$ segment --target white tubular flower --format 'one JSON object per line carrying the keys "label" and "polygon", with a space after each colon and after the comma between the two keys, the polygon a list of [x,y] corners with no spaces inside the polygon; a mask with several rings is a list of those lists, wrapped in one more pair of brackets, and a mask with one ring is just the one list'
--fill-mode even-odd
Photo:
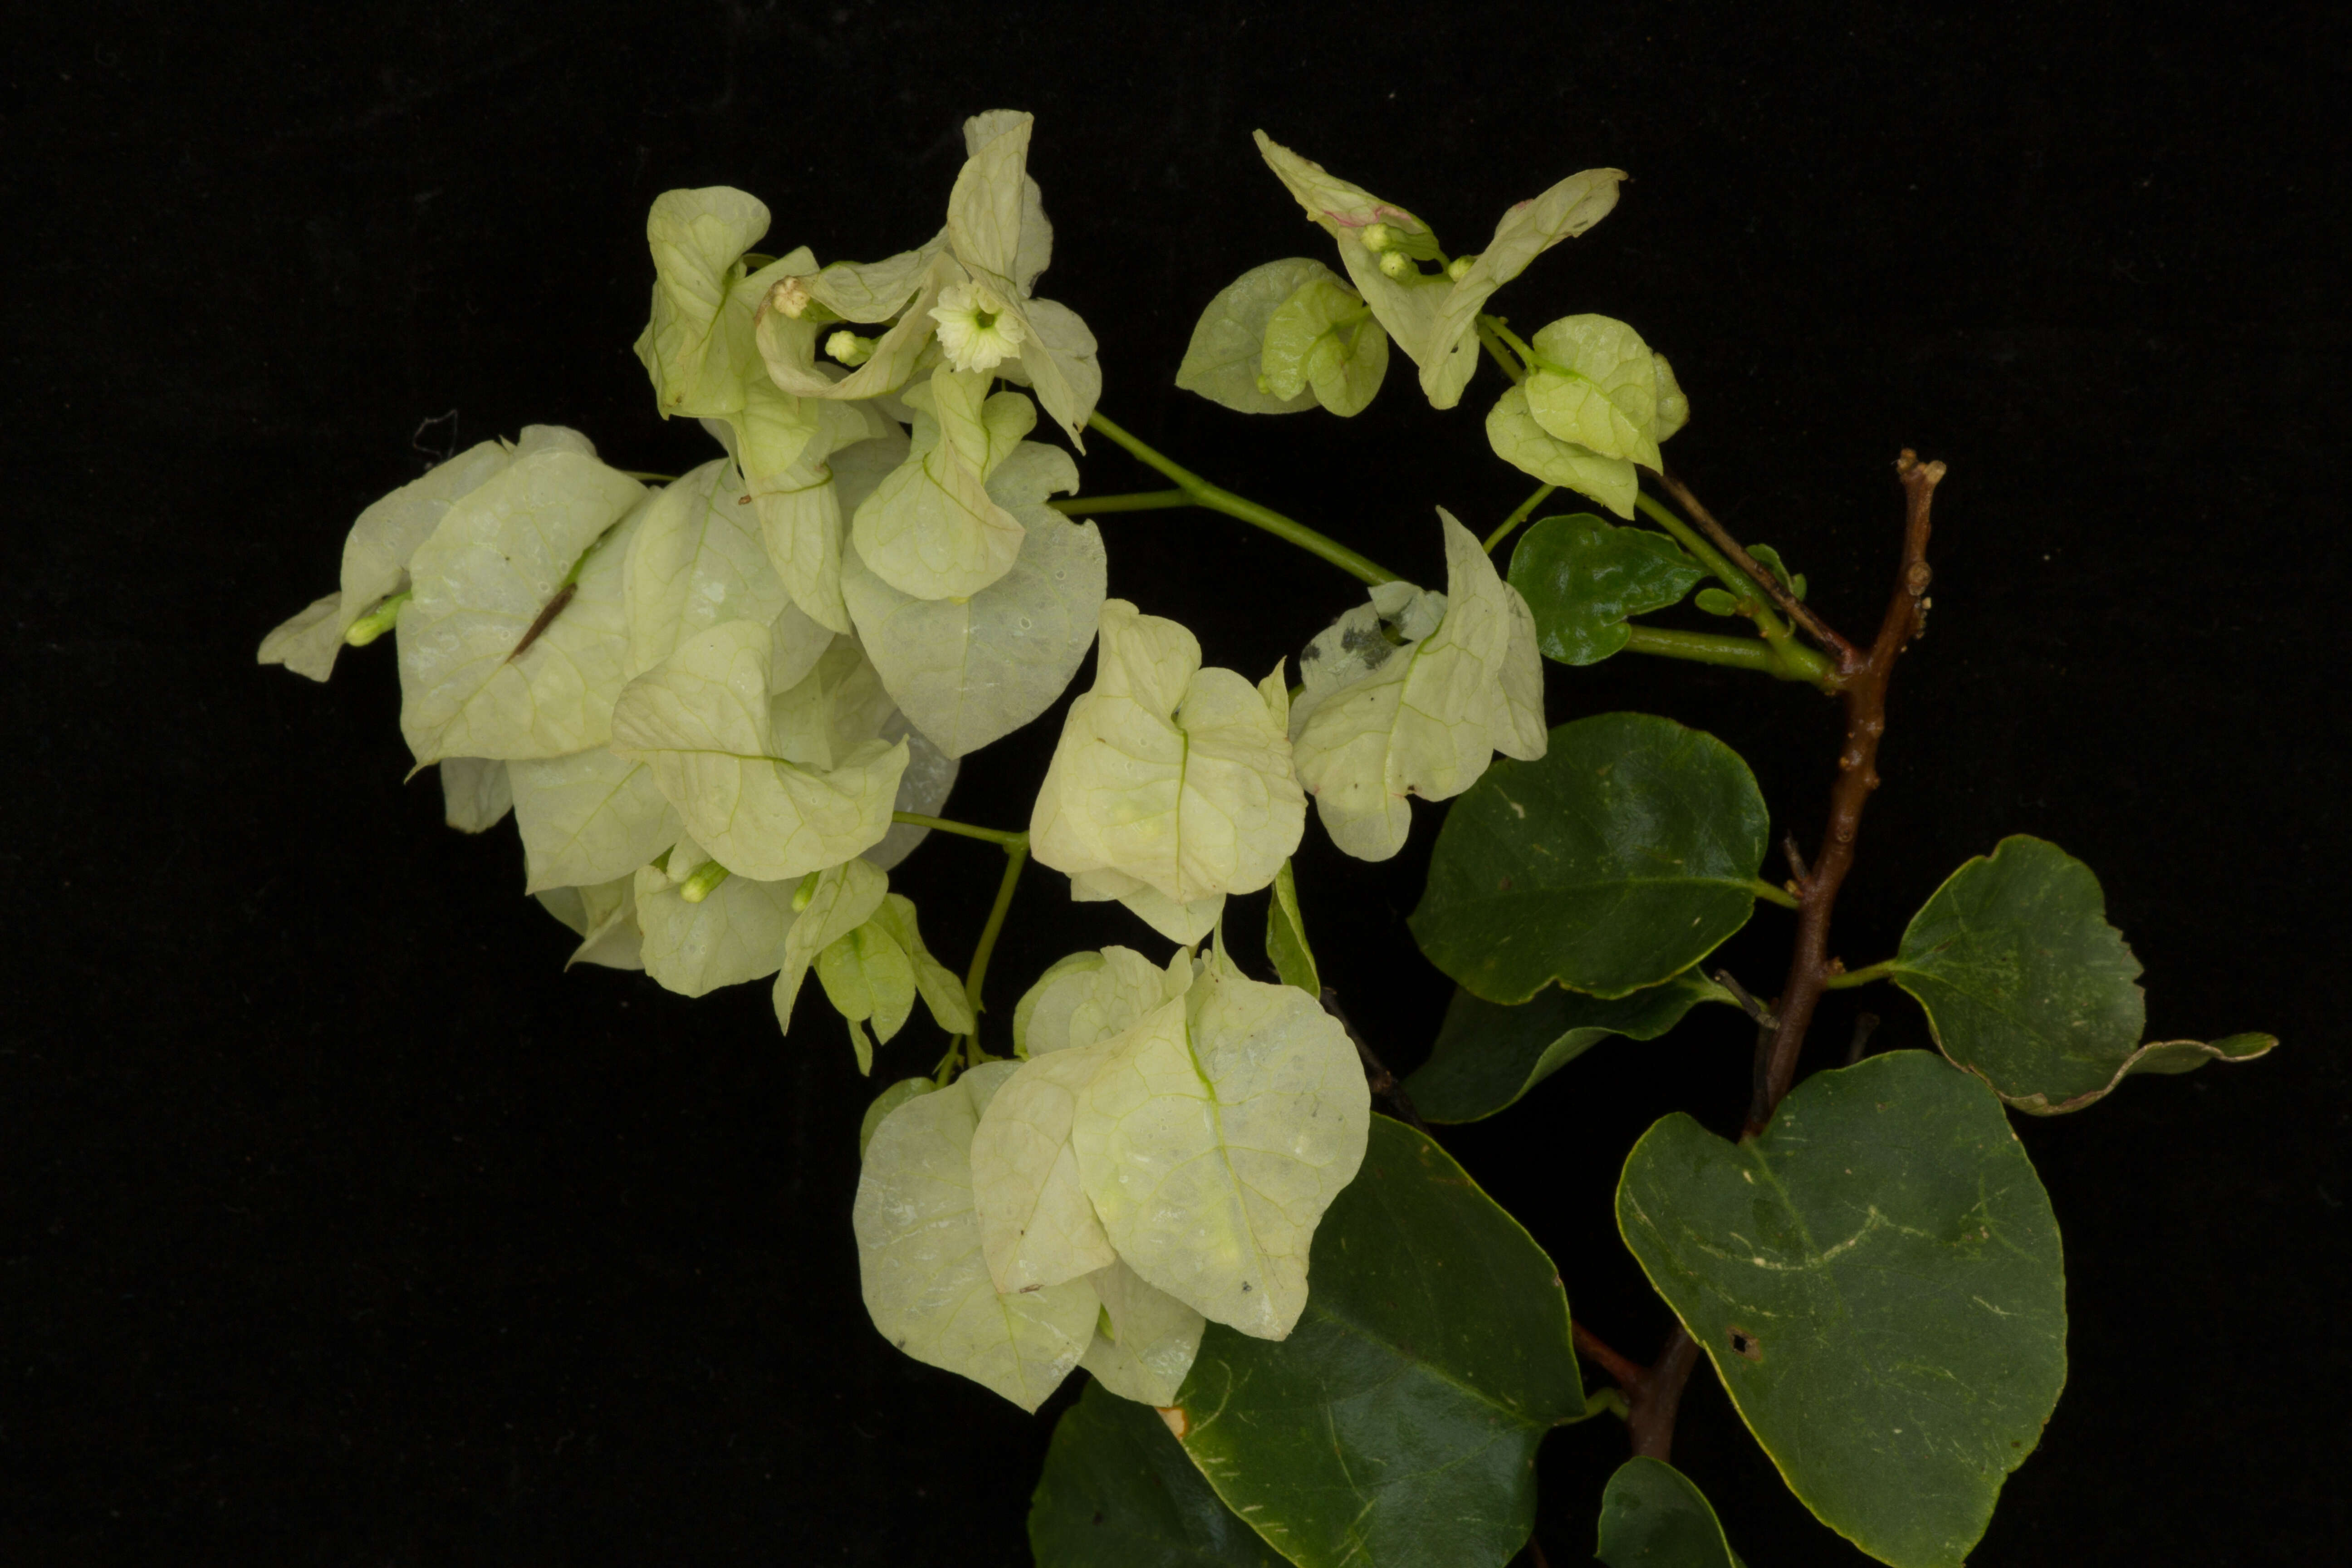
{"label": "white tubular flower", "polygon": [[961,373],[991,372],[1005,360],[1018,357],[1028,334],[1024,322],[1008,309],[1005,300],[982,283],[951,285],[941,293],[940,304],[928,312],[939,324],[939,339],[955,370]]}

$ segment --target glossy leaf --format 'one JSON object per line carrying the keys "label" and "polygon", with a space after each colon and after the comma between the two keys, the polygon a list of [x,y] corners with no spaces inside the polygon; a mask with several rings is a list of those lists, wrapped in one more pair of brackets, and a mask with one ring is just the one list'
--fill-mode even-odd
{"label": "glossy leaf", "polygon": [[1550,1426],[1583,1415],[1585,1397],[1570,1343],[1569,1306],[1551,1259],[1429,1138],[1377,1116],[1361,1173],[1328,1213],[1316,1238],[1307,1307],[1286,1342],[1258,1342],[1212,1325],[1176,1405],[1183,1444],[1222,1498],[1293,1563],[1310,1568],[1361,1563],[1502,1565],[1524,1542],[1535,1520],[1535,1450]]}
{"label": "glossy leaf", "polygon": [[2268,1035],[2239,1035],[2210,1045],[2189,1040],[2141,1044],[2145,996],[2136,981],[2141,968],[2118,931],[2105,923],[2103,890],[2088,868],[2045,840],[2021,835],[2003,839],[1992,854],[1968,861],[1933,895],[1906,930],[1891,977],[1922,1004],[1938,1044],[1951,1059],[1980,1075],[2011,1104],[2035,1114],[2057,1114],[2080,1109],[2102,1099],[2132,1072],[2183,1073],[2210,1060],[2249,1061],[2267,1053],[2277,1042]]}
{"label": "glossy leaf", "polygon": [[971,1069],[942,1090],[905,1100],[880,1122],[867,1146],[853,1212],[865,1303],[878,1331],[916,1360],[969,1377],[1028,1411],[1034,1411],[1063,1380],[1090,1342],[1100,1309],[1097,1295],[1084,1279],[1018,1295],[999,1296],[989,1279],[972,1204],[970,1151],[973,1130],[989,1099],[1015,1065],[992,1062]]}
{"label": "glossy leaf", "polygon": [[1498,763],[1454,805],[1438,837],[1426,889],[1410,922],[1425,955],[1465,988],[1494,1003],[1522,1003],[1552,981],[1603,998],[1626,996],[1687,969],[1747,922],[1768,840],[1767,812],[1752,774],[1738,754],[1711,736],[1656,716],[1619,713],[1580,720],[1553,730],[1549,752],[1537,763]]}
{"label": "glossy leaf", "polygon": [[1571,666],[1590,666],[1622,649],[1631,636],[1624,623],[1631,616],[1674,605],[1705,576],[1705,569],[1673,539],[1646,530],[1615,526],[1588,513],[1542,519],[1522,534],[1511,558],[1509,580],[1534,616],[1538,647],[1546,656]]}
{"label": "glossy leaf", "polygon": [[1629,1155],[1616,1201],[1621,1232],[1652,1281],[1711,1360],[1745,1419],[1800,1499],[1833,1530],[1895,1568],[1958,1568],[1984,1530],[2002,1481],[2035,1447],[2064,1381],[2066,1318],[2060,1237],[2050,1202],[1993,1093],[1928,1052],[1894,1051],[1801,1082],[1759,1137],[1733,1144],[1679,1112],[1654,1124]]}
{"label": "glossy leaf", "polygon": [[1554,986],[1515,1006],[1486,1002],[1466,990],[1455,991],[1429,1059],[1405,1079],[1405,1088],[1424,1120],[1444,1123],[1470,1122],[1496,1114],[1514,1103],[1549,1076],[1605,1039],[1618,1036],[1643,1041],[1657,1038],[1675,1027],[1692,1006],[1704,1003],[1735,1003],[1730,993],[1693,971],[1619,999],[1606,1000]]}
{"label": "glossy leaf", "polygon": [[1220,1500],[1156,1412],[1090,1384],[1077,1403],[1063,1414],[1055,1428],[1028,1518],[1028,1539],[1038,1568],[1282,1568],[1286,1562]]}
{"label": "glossy leaf", "polygon": [[1294,258],[1263,264],[1247,271],[1213,298],[1197,323],[1175,379],[1177,385],[1231,409],[1246,414],[1286,414],[1310,410],[1318,405],[1313,392],[1302,384],[1288,395],[1277,395],[1261,385],[1262,362],[1268,323],[1276,310],[1310,281],[1338,279],[1328,268],[1312,258]]}
{"label": "glossy leaf", "polygon": [[1272,884],[1268,908],[1268,923],[1265,942],[1267,958],[1282,981],[1320,999],[1321,988],[1318,970],[1307,935],[1297,896],[1292,864],[1286,860]]}
{"label": "glossy leaf", "polygon": [[1658,1459],[1637,1456],[1618,1468],[1603,1493],[1596,1556],[1610,1568],[1743,1568],[1740,1560],[1730,1548],[1710,1504],[1696,1486],[1671,1465]]}

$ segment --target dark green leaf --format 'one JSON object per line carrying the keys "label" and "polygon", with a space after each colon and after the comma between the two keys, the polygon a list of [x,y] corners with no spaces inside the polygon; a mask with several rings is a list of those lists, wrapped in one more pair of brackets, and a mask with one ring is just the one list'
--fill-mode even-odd
{"label": "dark green leaf", "polygon": [[1548,657],[1574,667],[1593,664],[1622,649],[1629,638],[1627,617],[1675,605],[1705,574],[1702,566],[1670,538],[1643,529],[1616,526],[1589,512],[1544,519],[1532,525],[1519,541],[1511,560],[1507,580],[1528,603],[1536,622],[1539,649]]}
{"label": "dark green leaf", "polygon": [[1528,1537],[1535,1511],[1534,1454],[1546,1430],[1584,1414],[1584,1394],[1570,1340],[1568,1304],[1552,1261],[1428,1137],[1376,1115],[1361,1172],[1326,1214],[1312,1243],[1310,1299],[1286,1342],[1256,1341],[1212,1323],[1179,1398],[1184,1445],[1224,1500],[1302,1568],[1389,1564],[1503,1564]]}
{"label": "dark green leaf", "polygon": [[1766,567],[1792,595],[1801,601],[1806,597],[1805,579],[1801,575],[1792,577],[1776,549],[1764,543],[1748,546],[1748,555]]}
{"label": "dark green leaf", "polygon": [[1452,805],[1436,842],[1424,895],[1410,923],[1425,954],[1459,984],[1491,1002],[1521,1003],[1552,981],[1601,997],[1618,997],[1661,983],[1694,964],[1744,924],[1752,911],[1769,823],[1753,775],[1735,752],[1713,737],[1656,716],[1620,713],[1585,719],[1552,729],[1547,756],[1531,763],[1499,760]]}
{"label": "dark green leaf", "polygon": [[1276,1568],[1285,1562],[1218,1499],[1153,1408],[1118,1397],[1089,1379],[1081,1398],[1058,1421],[1028,1519],[1029,1538],[1037,1568]]}
{"label": "dark green leaf", "polygon": [[1267,956],[1281,981],[1320,998],[1319,973],[1304,931],[1303,919],[1297,902],[1291,862],[1285,860],[1271,888],[1265,943]]}
{"label": "dark green leaf", "polygon": [[1463,989],[1455,992],[1429,1060],[1407,1079],[1404,1087],[1425,1121],[1454,1123],[1478,1121],[1507,1108],[1550,1074],[1605,1038],[1621,1035],[1637,1040],[1652,1040],[1669,1031],[1692,1006],[1703,1002],[1735,1003],[1732,994],[1692,972],[1621,999],[1604,1000],[1552,986],[1517,1006],[1489,1003]]}
{"label": "dark green leaf", "polygon": [[1612,1568],[1739,1568],[1740,1559],[1731,1551],[1711,1506],[1697,1488],[1669,1463],[1638,1456],[1619,1468],[1604,1490],[1596,1555]]}
{"label": "dark green leaf", "polygon": [[2064,1289],[2059,1235],[2047,1196],[1994,1094],[1927,1052],[1897,1050],[1800,1083],[1760,1137],[1734,1145],[1678,1113],[1655,1123],[1630,1154],[1617,1196],[1620,1230],[1652,1280],[1717,1367],[1740,1413],[1800,1499],[1833,1530],[1895,1568],[1957,1568],[1985,1528],[2002,1481],[2034,1447],[2065,1379]]}
{"label": "dark green leaf", "polygon": [[1966,862],[1923,907],[1905,933],[1890,977],[1922,1004],[1938,1044],[1953,1060],[1984,1077],[2009,1103],[2037,1115],[2078,1110],[2105,1097],[2131,1071],[2179,1073],[2215,1059],[2246,1061],[2265,1054],[2277,1041],[2267,1035],[2238,1035],[2210,1045],[2194,1041],[2140,1042],[2145,1013],[2139,965],[2119,931],[2105,922],[2103,891],[2089,868],[2045,840],[2016,835],[2003,840],[1990,856]]}

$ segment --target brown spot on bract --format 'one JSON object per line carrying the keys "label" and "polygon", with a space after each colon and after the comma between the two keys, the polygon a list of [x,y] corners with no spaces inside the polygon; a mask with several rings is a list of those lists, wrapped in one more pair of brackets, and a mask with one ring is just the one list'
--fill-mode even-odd
{"label": "brown spot on bract", "polygon": [[1189,1431],[1189,1419],[1182,1407],[1155,1407],[1165,1424],[1176,1438],[1181,1441],[1186,1436]]}
{"label": "brown spot on bract", "polygon": [[1729,1342],[1734,1352],[1751,1362],[1759,1363],[1762,1359],[1760,1344],[1755,1336],[1743,1329],[1734,1325],[1729,1331]]}

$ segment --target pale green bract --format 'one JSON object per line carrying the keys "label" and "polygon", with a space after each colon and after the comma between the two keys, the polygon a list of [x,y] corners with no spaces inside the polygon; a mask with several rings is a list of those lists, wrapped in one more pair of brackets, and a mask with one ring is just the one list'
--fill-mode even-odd
{"label": "pale green bract", "polygon": [[1079,1363],[1111,1393],[1160,1408],[1172,1405],[1196,1355],[1207,1320],[1179,1300],[1146,1283],[1123,1263],[1116,1261],[1087,1278],[1103,1305],[1097,1331]]}
{"label": "pale green bract", "polygon": [[1037,861],[1071,876],[1076,898],[1117,898],[1173,941],[1197,941],[1210,930],[1224,895],[1264,888],[1296,847],[1303,830],[1304,797],[1291,767],[1286,692],[1279,668],[1258,688],[1233,670],[1201,668],[1199,643],[1175,621],[1143,616],[1128,601],[1112,599],[1100,611],[1096,686],[1074,702],[1032,814],[1031,846]]}
{"label": "pale green bract", "polygon": [[[399,616],[398,635],[404,732],[420,765],[452,754],[509,760],[561,755],[602,743],[609,737],[611,707],[626,675],[627,640],[621,578],[630,530],[648,492],[636,481],[577,451],[556,448],[519,458],[453,507],[410,560],[413,595]],[[569,583],[572,595],[543,626],[541,618]]]}
{"label": "pale green bract", "polygon": [[1267,320],[1261,359],[1261,383],[1269,396],[1286,400],[1306,388],[1326,410],[1343,417],[1352,416],[1370,404],[1384,378],[1388,354],[1388,336],[1359,294],[1334,279],[1309,279],[1279,305]]}
{"label": "pale green bract", "polygon": [[[270,633],[260,647],[258,663],[278,664],[314,680],[326,681],[352,625],[405,584],[409,562],[416,548],[435,531],[450,507],[505,468],[513,458],[506,442],[494,440],[478,444],[370,504],[354,522],[343,547],[339,591],[322,598]],[[542,427],[529,426],[522,433],[525,443],[533,442]]]}
{"label": "pale green bract", "polygon": [[567,962],[566,968],[584,963],[629,971],[645,968],[641,954],[642,937],[636,916],[634,878],[623,878],[608,883],[583,887],[564,887],[547,889],[535,895],[543,907],[583,939]]}
{"label": "pale green bract", "polygon": [[1162,1003],[1190,987],[1192,972],[1190,952],[1180,952],[1164,969],[1129,947],[1114,946],[1068,955],[1049,967],[1015,1006],[1013,1026],[1016,1054],[1026,1058],[1091,1044],[1121,1033]]}
{"label": "pale green bract", "polygon": [[852,626],[841,589],[846,518],[904,458],[908,442],[898,426],[867,404],[820,403],[816,431],[792,468],[751,492],[751,505],[771,564],[794,604],[819,624],[835,632],[848,632]]}
{"label": "pale green bract", "polygon": [[[1439,801],[1460,794],[1481,777],[1495,752],[1529,761],[1545,753],[1541,668],[1533,619],[1519,594],[1499,577],[1479,541],[1441,508],[1448,560],[1448,593],[1441,602],[1430,595],[1400,605],[1402,646],[1392,646],[1380,634],[1380,596],[1397,602],[1397,585],[1383,584],[1372,605],[1356,611],[1318,639],[1300,658],[1306,687],[1290,718],[1297,772],[1335,845],[1360,859],[1384,860],[1401,849],[1410,831],[1409,795]],[[1425,617],[1433,602],[1443,604],[1443,619],[1416,638],[1411,616]]]}
{"label": "pale green bract", "polygon": [[563,756],[509,763],[516,820],[526,855],[526,891],[536,893],[561,886],[593,884],[627,877],[682,835],[683,824],[647,765],[599,747]]}
{"label": "pale green bract", "polygon": [[1444,273],[1424,274],[1416,267],[1394,279],[1381,268],[1382,253],[1366,243],[1365,232],[1377,225],[1406,243],[1391,247],[1414,258],[1436,257],[1433,236],[1419,217],[1343,180],[1259,132],[1254,134],[1264,159],[1314,221],[1335,239],[1349,275],[1375,317],[1420,370],[1423,389],[1435,408],[1454,406],[1477,364],[1476,318],[1493,293],[1553,245],[1586,231],[1613,209],[1623,173],[1611,168],[1583,171],[1505,212],[1487,251],[1472,259],[1458,280]]}
{"label": "pale green bract", "polygon": [[830,944],[818,956],[815,966],[824,994],[847,1026],[861,1074],[871,1074],[875,1040],[868,1037],[864,1026],[871,1020],[877,1038],[887,1044],[911,1016],[916,993],[913,965],[905,949],[887,932],[868,921]]}
{"label": "pale green bract", "polygon": [[1524,385],[1507,388],[1486,416],[1486,429],[1493,451],[1515,467],[1546,483],[1572,489],[1625,519],[1633,518],[1638,485],[1634,464],[1626,458],[1606,457],[1587,447],[1552,436],[1532,415]]}
{"label": "pale green bract", "polygon": [[1035,1054],[1002,1085],[973,1136],[971,1165],[984,1253],[997,1288],[1015,1291],[1055,1285],[1123,1262],[1143,1279],[1205,1316],[1261,1338],[1284,1338],[1305,1303],[1307,1247],[1323,1210],[1353,1176],[1364,1150],[1370,1110],[1363,1075],[1342,1027],[1297,988],[1249,981],[1216,949],[1192,976],[1190,954],[1165,977],[1136,955],[1114,948],[1098,969],[1071,965],[1048,977],[1057,989],[1081,977],[1095,980],[1104,1026],[1141,1010],[1118,1032]]}
{"label": "pale green bract", "polygon": [[1533,342],[1538,359],[1523,384],[1530,416],[1550,436],[1610,458],[1622,458],[1654,470],[1659,468],[1661,383],[1657,357],[1630,325],[1611,318],[1590,314],[1562,318],[1539,330]]}
{"label": "pale green bract", "polygon": [[722,457],[699,466],[656,494],[637,530],[625,569],[625,602],[630,645],[629,673],[634,678],[663,661],[680,643],[722,622],[737,620],[772,621],[793,603],[764,551],[754,509],[737,503],[744,489],[733,462]]}
{"label": "pale green bract", "polygon": [[807,882],[794,890],[793,901],[799,906],[798,915],[784,934],[772,1000],[780,1029],[788,1033],[795,1000],[810,966],[821,952],[864,924],[882,905],[887,888],[887,874],[860,858],[813,873]]}
{"label": "pale green bract", "polygon": [[735,620],[689,639],[662,665],[629,684],[613,712],[613,750],[625,759],[647,762],[661,789],[709,854],[734,873],[762,880],[781,880],[836,865],[880,841],[889,828],[893,800],[908,756],[906,742],[863,741],[824,766],[804,766],[780,749],[771,705],[772,632],[766,624]]}
{"label": "pale green bract", "polygon": [[741,409],[749,374],[759,367],[751,333],[753,312],[773,280],[814,264],[802,251],[749,277],[742,258],[767,232],[771,216],[765,205],[741,191],[723,186],[668,191],[656,197],[648,215],[646,233],[656,272],[649,321],[635,348],[654,383],[664,416],[720,416]]}
{"label": "pale green bract", "polygon": [[999,1295],[989,1276],[973,1205],[970,1152],[974,1130],[993,1091],[1016,1069],[1013,1063],[989,1063],[972,1069],[943,1089],[906,1099],[884,1118],[867,1146],[853,1213],[864,1300],[876,1327],[890,1342],[917,1360],[975,1380],[1028,1412],[1035,1410],[1076,1365],[1094,1336],[1101,1302],[1084,1279],[1013,1296]]}
{"label": "pale green bract", "polygon": [[928,950],[920,936],[916,908],[910,900],[897,893],[888,893],[867,923],[882,930],[908,953],[912,963],[915,985],[940,1028],[951,1035],[971,1034],[977,1026],[972,1006],[962,982]]}
{"label": "pale green bract", "polygon": [[1023,441],[987,480],[988,494],[1025,531],[1018,553],[1007,574],[967,599],[925,599],[905,594],[871,572],[855,549],[842,563],[842,592],[863,644],[900,710],[948,757],[961,757],[1029,722],[1066,689],[1091,642],[1107,586],[1107,559],[1099,531],[1092,522],[1076,523],[1042,502],[1046,493],[1076,489],[1076,465],[1060,449]]}
{"label": "pale green bract", "polygon": [[1177,385],[1235,411],[1249,414],[1280,414],[1307,411],[1318,405],[1312,393],[1302,386],[1281,397],[1261,384],[1266,328],[1276,310],[1308,283],[1319,279],[1339,283],[1328,267],[1310,258],[1294,258],[1263,264],[1247,271],[1212,299],[1198,321],[1175,379]]}
{"label": "pale green bract", "polygon": [[1034,426],[1034,406],[1018,392],[987,395],[988,376],[940,366],[926,385],[910,389],[907,400],[916,414],[911,447],[905,459],[856,510],[850,532],[857,555],[873,574],[903,594],[920,599],[969,597],[1008,573],[1027,537],[1020,521],[990,496],[985,482]]}
{"label": "pale green bract", "polygon": [[446,825],[455,829],[474,835],[486,831],[503,818],[515,803],[507,763],[476,758],[451,757],[443,759],[438,769],[444,792]]}
{"label": "pale green bract", "polygon": [[781,967],[785,935],[796,921],[792,902],[797,881],[763,881],[740,875],[729,876],[698,903],[682,898],[678,887],[709,855],[690,839],[683,839],[669,851],[668,869],[648,864],[633,874],[637,921],[643,934],[642,959],[646,973],[667,989],[689,996],[766,977]]}

